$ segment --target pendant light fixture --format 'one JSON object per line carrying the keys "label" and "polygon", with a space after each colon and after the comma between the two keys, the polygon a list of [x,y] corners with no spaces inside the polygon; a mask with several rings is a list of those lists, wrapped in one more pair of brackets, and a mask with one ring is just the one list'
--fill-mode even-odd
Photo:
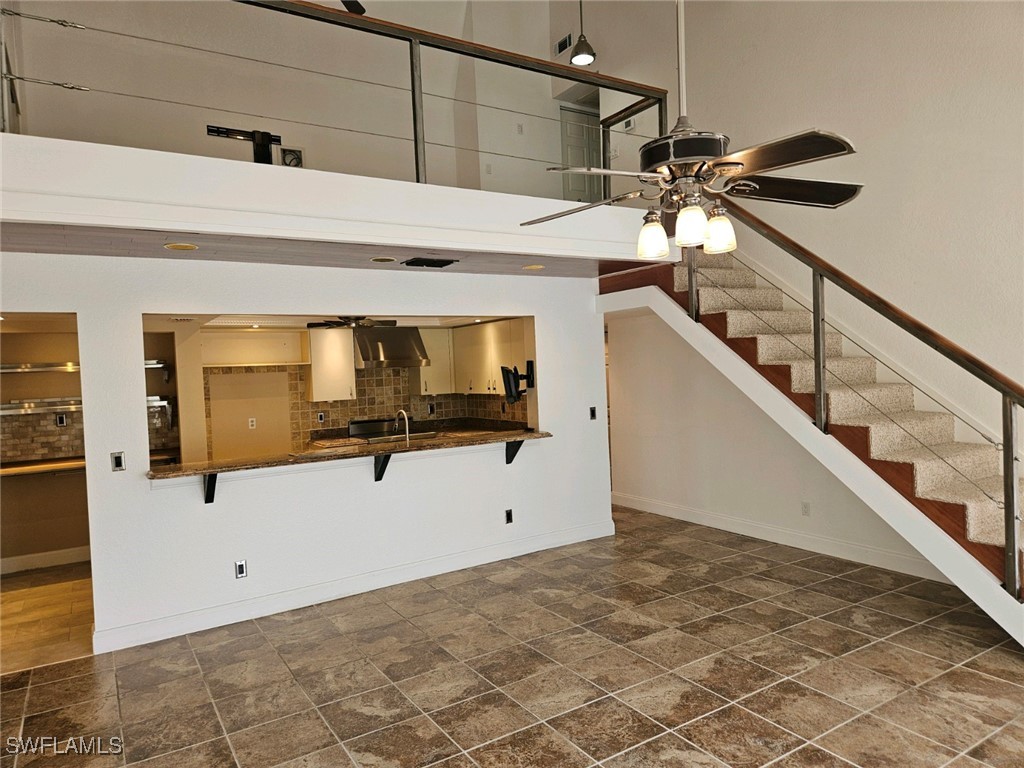
{"label": "pendant light fixture", "polygon": [[717,203],[711,208],[707,226],[707,233],[703,242],[705,254],[718,254],[732,252],[737,248],[737,243],[735,231],[731,222],[726,216],[726,210],[721,204]]}
{"label": "pendant light fixture", "polygon": [[637,258],[641,260],[656,260],[666,258],[669,254],[669,244],[667,235],[661,221],[661,215],[655,207],[650,207],[643,219],[644,223],[639,234],[637,249]]}
{"label": "pendant light fixture", "polygon": [[573,65],[580,66],[588,66],[594,62],[596,58],[596,53],[593,48],[587,40],[583,31],[583,5],[582,0],[579,0],[580,33],[576,43],[573,47],[571,52],[570,61]]}

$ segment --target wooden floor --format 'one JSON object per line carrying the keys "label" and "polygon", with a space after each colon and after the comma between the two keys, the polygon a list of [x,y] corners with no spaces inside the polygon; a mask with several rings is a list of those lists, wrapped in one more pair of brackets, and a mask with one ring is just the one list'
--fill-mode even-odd
{"label": "wooden floor", "polygon": [[7,672],[77,658],[92,653],[93,609],[90,563],[77,563],[7,575],[0,578],[0,671]]}

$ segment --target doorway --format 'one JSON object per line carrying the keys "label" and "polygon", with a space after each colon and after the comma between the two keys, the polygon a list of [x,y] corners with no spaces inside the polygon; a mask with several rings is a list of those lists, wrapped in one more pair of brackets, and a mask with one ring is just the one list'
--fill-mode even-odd
{"label": "doorway", "polygon": [[70,313],[5,313],[0,328],[0,370],[2,377],[0,472],[3,487],[0,508],[0,605],[3,613],[0,646],[3,673],[92,654],[93,605],[84,447],[83,411],[76,316]]}
{"label": "doorway", "polygon": [[[574,167],[601,167],[601,127],[599,114],[591,111],[563,106],[560,110],[561,127],[562,165]],[[603,196],[602,177],[582,174],[563,174],[563,199],[580,202],[595,202],[601,200]]]}

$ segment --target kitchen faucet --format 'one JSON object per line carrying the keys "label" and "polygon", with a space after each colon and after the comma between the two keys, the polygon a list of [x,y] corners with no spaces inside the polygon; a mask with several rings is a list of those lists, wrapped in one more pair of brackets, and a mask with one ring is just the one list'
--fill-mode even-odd
{"label": "kitchen faucet", "polygon": [[410,445],[410,432],[408,415],[404,409],[400,409],[397,413],[394,426],[394,430],[397,431],[399,426],[399,419],[404,417],[405,423],[405,428],[406,444],[408,448]]}

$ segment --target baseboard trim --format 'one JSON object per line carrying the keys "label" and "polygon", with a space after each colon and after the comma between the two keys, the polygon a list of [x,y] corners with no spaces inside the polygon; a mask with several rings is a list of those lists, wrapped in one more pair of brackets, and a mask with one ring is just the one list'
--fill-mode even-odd
{"label": "baseboard trim", "polygon": [[926,559],[922,557],[806,532],[720,513],[702,510],[670,502],[628,494],[612,492],[613,504],[725,530],[757,538],[916,576],[950,583],[948,579]]}
{"label": "baseboard trim", "polygon": [[94,653],[101,653],[165,639],[189,633],[324,602],[413,580],[437,575],[558,546],[562,546],[614,534],[614,527],[610,515],[607,521],[555,531],[418,561],[279,593],[144,622],[95,631],[93,638]]}
{"label": "baseboard trim", "polygon": [[4,575],[22,571],[88,561],[90,560],[90,546],[84,546],[52,551],[13,556],[0,559],[0,574]]}

